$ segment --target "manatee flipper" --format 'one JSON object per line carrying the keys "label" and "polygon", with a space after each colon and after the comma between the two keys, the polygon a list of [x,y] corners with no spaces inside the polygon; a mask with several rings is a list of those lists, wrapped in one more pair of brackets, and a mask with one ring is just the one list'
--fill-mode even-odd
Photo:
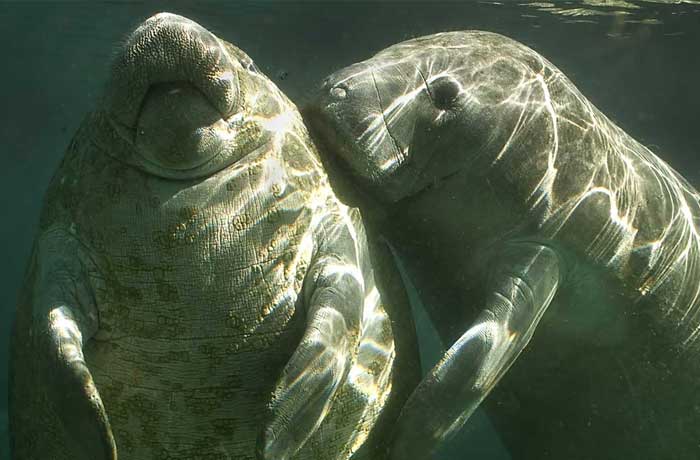
{"label": "manatee flipper", "polygon": [[103,404],[89,370],[83,358],[82,347],[84,341],[78,321],[73,313],[75,309],[65,304],[56,304],[48,312],[43,329],[44,350],[47,354],[46,375],[52,379],[48,384],[47,393],[61,419],[67,433],[81,449],[86,459],[116,459],[116,446]]}
{"label": "manatee flipper", "polygon": [[37,376],[40,380],[49,403],[61,422],[66,433],[80,452],[74,453],[87,459],[112,460],[117,458],[116,446],[104,406],[83,356],[83,345],[96,332],[98,324],[96,305],[88,283],[89,274],[94,273],[92,265],[83,248],[72,236],[61,231],[49,231],[38,240],[28,281],[29,285],[33,319],[32,345],[38,365]]}
{"label": "manatee flipper", "polygon": [[487,287],[485,305],[470,328],[458,339],[418,386],[403,409],[395,430],[391,454],[391,459],[428,458],[440,442],[462,426],[511,365],[530,340],[535,328],[557,290],[563,270],[558,255],[551,249],[538,243],[509,243],[497,257],[498,263],[494,268]]}
{"label": "manatee flipper", "polygon": [[344,225],[336,225],[320,239],[321,244],[305,278],[303,294],[306,306],[307,326],[301,341],[284,370],[275,388],[270,406],[269,421],[259,437],[257,451],[258,458],[266,460],[286,460],[293,456],[313,434],[325,417],[337,391],[346,377],[357,350],[361,317],[365,300],[365,288],[359,261],[368,259],[366,241],[363,234],[359,238],[348,215],[346,219],[338,219]]}

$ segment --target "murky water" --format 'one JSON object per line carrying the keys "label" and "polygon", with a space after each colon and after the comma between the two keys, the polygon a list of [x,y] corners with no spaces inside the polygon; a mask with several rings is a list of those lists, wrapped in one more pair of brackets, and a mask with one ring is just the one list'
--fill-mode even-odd
{"label": "murky water", "polygon": [[[3,147],[0,192],[3,214],[0,238],[3,242],[3,288],[0,292],[0,369],[6,368],[9,331],[17,293],[30,248],[45,187],[83,115],[93,106],[105,80],[109,59],[116,44],[138,23],[157,11],[168,11],[187,16],[245,50],[265,73],[300,106],[307,102],[309,92],[322,77],[337,69],[366,58],[388,45],[413,37],[448,30],[482,29],[501,33],[531,46],[560,68],[590,100],[620,126],[668,162],[694,185],[700,187],[700,137],[697,126],[700,103],[700,2],[587,0],[579,2],[337,2],[291,2],[201,3],[188,2],[150,3],[92,3],[52,2],[3,3],[0,7],[0,39],[4,45],[0,138]],[[455,439],[440,451],[440,459],[482,458],[495,459],[517,458],[517,453],[508,451],[486,414],[479,411]],[[414,291],[424,370],[430,368],[442,354],[442,347],[420,308],[420,300]],[[0,374],[0,458],[8,457],[6,434],[7,376],[3,370]]]}

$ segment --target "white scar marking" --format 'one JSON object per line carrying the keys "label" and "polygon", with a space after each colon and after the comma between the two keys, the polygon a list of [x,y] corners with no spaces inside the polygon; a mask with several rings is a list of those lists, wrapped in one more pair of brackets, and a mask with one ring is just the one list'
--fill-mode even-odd
{"label": "white scar marking", "polygon": [[268,131],[272,132],[274,136],[282,136],[292,130],[290,128],[293,121],[293,114],[289,111],[285,111],[271,118],[260,118],[261,126]]}
{"label": "white scar marking", "polygon": [[228,83],[232,83],[234,79],[234,75],[232,71],[230,70],[225,70],[218,75],[218,78],[220,81],[224,81]]}

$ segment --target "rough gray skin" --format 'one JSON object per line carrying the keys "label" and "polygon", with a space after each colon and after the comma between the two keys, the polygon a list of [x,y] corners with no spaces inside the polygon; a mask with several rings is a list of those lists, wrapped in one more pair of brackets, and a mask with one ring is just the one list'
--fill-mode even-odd
{"label": "rough gray skin", "polygon": [[129,37],[116,55],[103,101],[82,123],[49,187],[15,325],[11,369],[11,424],[13,456],[18,459],[191,459],[346,459],[359,449],[367,459],[379,456],[382,429],[402,404],[402,379],[411,382],[411,370],[400,376],[393,330],[407,331],[405,322],[395,329],[391,310],[380,297],[359,213],[336,199],[296,107],[257,69],[245,53],[185,18],[163,12],[145,21]]}
{"label": "rough gray skin", "polygon": [[415,282],[424,295],[433,320],[449,350],[411,396],[395,429],[392,454],[394,459],[426,458],[442,440],[461,427],[531,341],[530,345],[485,404],[514,458],[544,459],[695,458],[700,454],[700,340],[700,276],[699,195],[679,174],[599,112],[559,70],[532,49],[495,33],[471,31],[437,34],[400,43],[328,77],[307,112],[307,121],[330,155],[336,155],[355,180],[371,192],[383,230],[405,258]]}

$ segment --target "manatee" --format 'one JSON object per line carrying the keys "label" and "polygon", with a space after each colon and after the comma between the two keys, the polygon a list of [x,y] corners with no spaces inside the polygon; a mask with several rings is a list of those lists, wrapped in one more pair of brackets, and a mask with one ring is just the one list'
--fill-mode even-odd
{"label": "manatee", "polygon": [[543,459],[697,458],[700,453],[700,280],[699,193],[679,174],[599,111],[559,69],[532,49],[509,38],[485,31],[460,31],[432,35],[399,43],[327,77],[303,114],[318,145],[364,192],[365,207],[404,262],[448,351],[410,396],[393,431],[392,459],[428,458],[440,443],[465,424],[472,413],[494,389],[484,405],[514,458]]}
{"label": "manatee", "polygon": [[384,451],[382,430],[386,430],[410,393],[412,367],[400,367],[412,339],[405,319],[396,317],[384,293],[400,302],[401,289],[380,283],[397,283],[390,271],[382,271],[381,247],[373,254],[358,210],[344,205],[333,192],[298,110],[240,49],[220,39],[195,22],[173,14],[160,13],[136,27],[116,53],[103,97],[79,128],[49,186],[17,311],[12,343],[10,419],[13,456],[18,459],[323,459],[376,458]]}

